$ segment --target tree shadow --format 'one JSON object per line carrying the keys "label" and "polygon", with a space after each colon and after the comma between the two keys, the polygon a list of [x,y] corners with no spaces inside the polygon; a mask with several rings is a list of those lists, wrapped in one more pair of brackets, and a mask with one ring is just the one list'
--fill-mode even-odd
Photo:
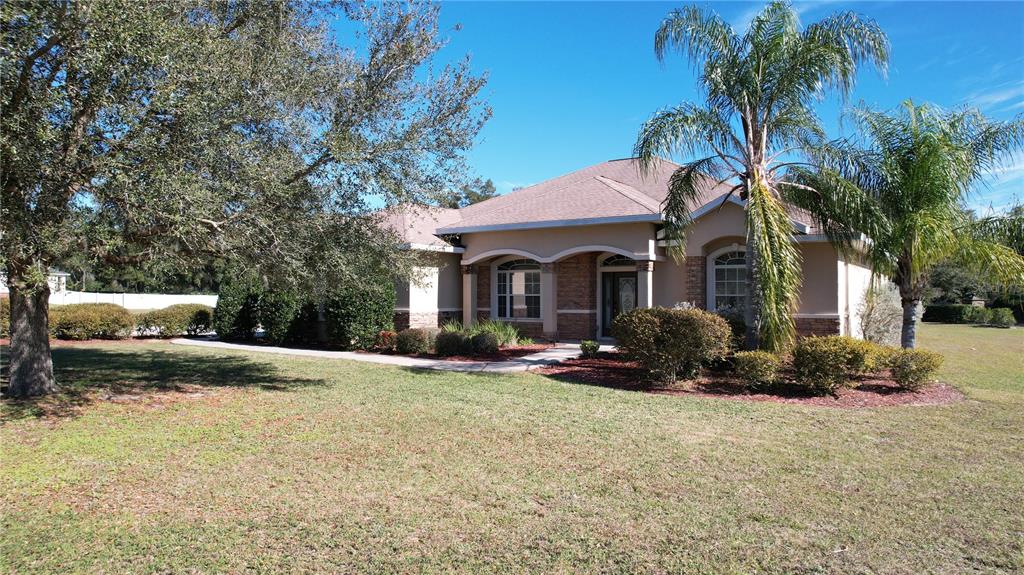
{"label": "tree shadow", "polygon": [[[60,386],[60,392],[48,397],[17,400],[4,397],[0,411],[0,421],[28,417],[70,417],[79,414],[83,407],[98,401],[126,402],[144,400],[158,395],[171,396],[175,394],[200,394],[212,388],[258,388],[273,391],[285,391],[326,384],[322,379],[300,378],[283,375],[276,365],[242,356],[175,352],[168,350],[125,348],[59,347],[52,349],[55,376]],[[0,349],[0,391],[7,392],[9,347],[3,345]]]}

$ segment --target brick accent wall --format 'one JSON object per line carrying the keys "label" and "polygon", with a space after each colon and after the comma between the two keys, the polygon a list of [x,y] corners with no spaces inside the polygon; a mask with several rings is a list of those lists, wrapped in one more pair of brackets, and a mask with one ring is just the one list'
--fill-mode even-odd
{"label": "brick accent wall", "polygon": [[597,262],[595,253],[583,253],[558,262],[555,271],[557,280],[556,293],[557,310],[592,310],[591,313],[557,313],[557,337],[561,339],[591,339],[596,337],[597,325]]}
{"label": "brick accent wall", "polygon": [[840,320],[838,317],[834,318],[822,317],[797,317],[795,320],[795,325],[798,337],[837,335],[840,335]]}
{"label": "brick accent wall", "polygon": [[477,265],[477,307],[490,309],[491,301],[490,302],[491,286],[491,271],[489,265]]}
{"label": "brick accent wall", "polygon": [[525,321],[505,320],[517,327],[520,335],[524,337],[528,337],[537,340],[545,339],[545,335],[543,331],[543,323],[539,321]]}
{"label": "brick accent wall", "polygon": [[596,283],[597,267],[596,256],[592,253],[582,253],[556,263],[557,290],[556,291],[557,309],[592,310],[597,309],[597,288]]}
{"label": "brick accent wall", "polygon": [[706,262],[706,258],[702,256],[686,256],[684,264],[685,286],[686,299],[697,307],[703,309],[707,307],[706,283],[707,279]]}
{"label": "brick accent wall", "polygon": [[588,314],[570,313],[562,313],[558,314],[557,321],[558,332],[556,336],[560,339],[595,339],[597,330],[597,312],[587,313]]}

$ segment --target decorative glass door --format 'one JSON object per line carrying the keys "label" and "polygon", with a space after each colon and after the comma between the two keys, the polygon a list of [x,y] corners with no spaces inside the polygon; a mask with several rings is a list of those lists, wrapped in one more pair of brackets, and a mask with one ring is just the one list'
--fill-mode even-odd
{"label": "decorative glass door", "polygon": [[602,306],[603,310],[602,321],[602,336],[611,337],[611,325],[618,314],[630,311],[636,307],[637,297],[637,272],[603,272],[602,277]]}

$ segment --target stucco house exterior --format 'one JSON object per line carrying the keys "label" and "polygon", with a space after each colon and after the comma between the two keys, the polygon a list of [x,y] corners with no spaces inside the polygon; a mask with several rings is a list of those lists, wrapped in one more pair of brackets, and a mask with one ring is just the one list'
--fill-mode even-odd
{"label": "stucco house exterior", "polygon": [[[705,309],[740,308],[746,303],[745,225],[742,201],[728,194],[727,186],[709,187],[690,210],[694,220],[687,237],[685,258],[678,263],[666,253],[666,243],[660,232],[662,221],[661,209],[670,176],[680,166],[662,159],[646,177],[641,177],[636,160],[627,158],[605,162],[461,209],[424,208],[393,216],[388,222],[407,239],[407,246],[431,255],[420,270],[420,282],[399,285],[395,319],[398,329],[409,326],[432,327],[453,316],[468,324],[490,317],[515,323],[528,336],[571,340],[608,337],[611,323],[617,314],[635,307],[670,306],[683,301]],[[839,254],[806,214],[792,210],[793,232],[803,257],[803,279],[795,326],[801,335],[847,334],[860,336],[858,309],[872,277],[862,259]]]}

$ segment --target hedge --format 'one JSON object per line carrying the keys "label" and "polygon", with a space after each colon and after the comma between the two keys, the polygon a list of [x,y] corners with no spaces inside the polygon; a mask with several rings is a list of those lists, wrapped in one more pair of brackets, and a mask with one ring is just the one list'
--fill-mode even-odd
{"label": "hedge", "polygon": [[742,351],[735,354],[734,359],[734,367],[736,375],[743,381],[745,386],[753,390],[760,390],[773,386],[778,380],[780,371],[782,367],[782,360],[778,355],[765,351],[755,350],[757,351]]}
{"label": "hedge", "polygon": [[10,300],[6,297],[2,297],[0,300],[0,338],[6,338],[10,337]]}
{"label": "hedge", "polygon": [[411,355],[416,354],[425,353],[430,350],[433,344],[431,334],[428,330],[421,328],[409,328],[397,333],[396,341],[396,351],[401,354]]}
{"label": "hedge", "polygon": [[296,289],[264,289],[259,281],[251,278],[241,277],[222,285],[214,322],[214,329],[223,340],[249,340],[254,338],[257,328],[261,328],[266,341],[279,344],[284,343],[313,345],[322,344],[344,349],[368,349],[374,347],[379,332],[392,329],[395,298],[394,284],[391,278],[366,278],[359,284],[343,285],[329,290],[321,302],[312,295]]}
{"label": "hedge", "polygon": [[977,313],[974,309],[982,309],[966,304],[935,304],[926,306],[921,321],[930,322],[960,324],[964,324],[973,323]]}
{"label": "hedge", "polygon": [[995,326],[1008,328],[1014,326],[1017,322],[1013,310],[1009,308],[991,308],[991,313],[990,324]]}
{"label": "hedge", "polygon": [[94,303],[92,304],[76,304],[51,307],[49,313],[49,329],[52,335],[58,339],[72,340],[101,339],[123,339],[131,336],[135,326],[135,318],[128,310],[116,304]]}
{"label": "hedge", "polygon": [[136,321],[140,334],[164,337],[174,337],[184,335],[197,335],[210,331],[212,324],[213,308],[200,304],[176,304],[162,309],[150,311],[139,315]]}

